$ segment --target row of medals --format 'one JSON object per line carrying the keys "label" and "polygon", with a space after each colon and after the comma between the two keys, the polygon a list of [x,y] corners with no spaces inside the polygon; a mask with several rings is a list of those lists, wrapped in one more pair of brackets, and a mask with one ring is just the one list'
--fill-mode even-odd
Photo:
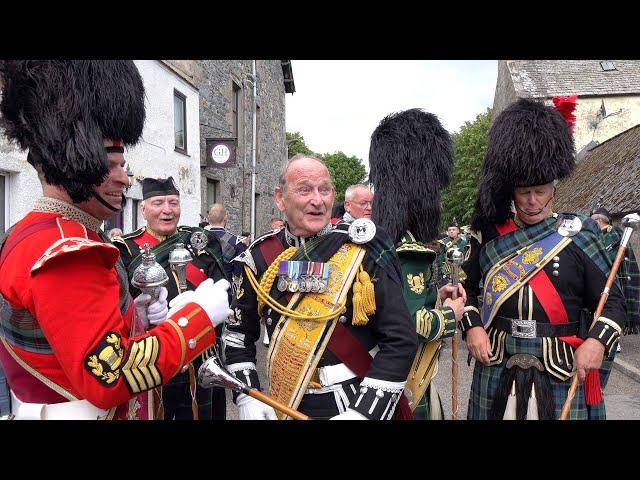
{"label": "row of medals", "polygon": [[302,292],[322,293],[326,291],[327,285],[320,277],[314,276],[303,276],[299,279],[292,278],[282,275],[280,275],[278,280],[277,287],[279,291],[284,292],[284,291],[295,292],[299,291]]}

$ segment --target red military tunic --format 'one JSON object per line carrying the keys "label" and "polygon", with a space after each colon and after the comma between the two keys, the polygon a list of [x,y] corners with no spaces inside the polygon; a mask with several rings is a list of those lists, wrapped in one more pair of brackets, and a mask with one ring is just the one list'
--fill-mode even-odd
{"label": "red military tunic", "polygon": [[[21,402],[49,404],[84,398],[100,409],[119,408],[110,414],[116,418],[125,418],[130,406],[128,400],[167,381],[215,341],[215,333],[207,315],[197,304],[189,303],[170,318],[148,332],[134,333],[133,303],[127,291],[126,274],[120,277],[116,265],[119,255],[117,248],[103,241],[96,232],[57,213],[31,212],[15,226],[4,245],[0,266],[0,315],[0,356],[10,387]],[[6,252],[12,237],[42,221],[36,232],[24,238],[10,252]],[[137,412],[137,418],[148,418],[150,409],[142,408]]]}

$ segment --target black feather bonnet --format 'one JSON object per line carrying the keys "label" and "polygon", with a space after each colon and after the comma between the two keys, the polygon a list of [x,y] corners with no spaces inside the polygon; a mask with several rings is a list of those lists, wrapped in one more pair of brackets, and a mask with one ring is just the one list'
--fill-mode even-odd
{"label": "black feather bonnet", "polygon": [[372,134],[369,154],[370,180],[374,188],[374,194],[372,220],[384,228],[395,242],[399,242],[405,232],[410,231],[418,241],[426,243],[436,238],[441,214],[440,191],[448,185],[451,180],[454,158],[450,135],[442,126],[436,116],[420,109],[412,109],[392,114],[384,118]]}
{"label": "black feather bonnet", "polygon": [[542,185],[568,177],[575,166],[575,146],[567,122],[556,109],[539,101],[523,98],[513,103],[497,116],[489,130],[487,148],[481,171],[479,191],[471,223],[472,229],[479,231],[488,226],[503,223],[511,216],[511,204],[513,188],[520,186]]}
{"label": "black feather bonnet", "polygon": [[85,201],[93,195],[93,188],[103,182],[108,173],[108,162],[103,140],[121,140],[127,147],[136,144],[142,133],[145,117],[143,81],[133,61],[87,60],[68,61],[60,60],[0,60],[0,78],[3,88],[0,110],[0,126],[9,140],[15,142],[24,150],[29,150],[28,160],[36,169],[41,170],[47,183],[63,187],[74,202]]}

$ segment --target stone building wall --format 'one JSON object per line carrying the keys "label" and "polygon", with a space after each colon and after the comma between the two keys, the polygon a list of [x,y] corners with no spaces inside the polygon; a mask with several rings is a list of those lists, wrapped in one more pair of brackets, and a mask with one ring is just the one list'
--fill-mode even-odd
{"label": "stone building wall", "polygon": [[[228,228],[237,233],[251,231],[252,120],[253,108],[252,60],[200,60],[197,67],[185,68],[196,73],[194,77],[200,92],[200,111],[202,178],[201,186],[202,214],[207,215],[207,179],[220,182],[217,201],[225,206],[229,215]],[[256,170],[256,193],[258,197],[256,213],[256,234],[264,232],[269,217],[278,213],[273,200],[273,190],[277,182],[279,166],[286,156],[285,129],[285,95],[282,68],[279,60],[257,60],[256,69],[259,113]],[[232,138],[232,83],[241,86],[236,157],[235,166],[223,167],[206,167],[206,138]]]}

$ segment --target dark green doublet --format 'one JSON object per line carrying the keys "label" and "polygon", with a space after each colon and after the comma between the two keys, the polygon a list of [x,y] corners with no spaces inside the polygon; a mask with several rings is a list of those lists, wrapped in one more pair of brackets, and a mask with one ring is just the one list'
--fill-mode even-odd
{"label": "dark green doublet", "polygon": [[[415,240],[411,233],[407,232],[396,247],[402,269],[403,294],[410,314],[416,326],[418,337],[421,342],[427,342],[438,341],[454,334],[456,326],[454,311],[448,307],[435,309],[438,291],[438,284],[434,280],[434,268],[437,255],[434,250]],[[434,407],[429,399],[438,398],[437,393],[430,390],[436,388],[431,384],[413,413],[417,419],[429,419],[431,411]]]}

